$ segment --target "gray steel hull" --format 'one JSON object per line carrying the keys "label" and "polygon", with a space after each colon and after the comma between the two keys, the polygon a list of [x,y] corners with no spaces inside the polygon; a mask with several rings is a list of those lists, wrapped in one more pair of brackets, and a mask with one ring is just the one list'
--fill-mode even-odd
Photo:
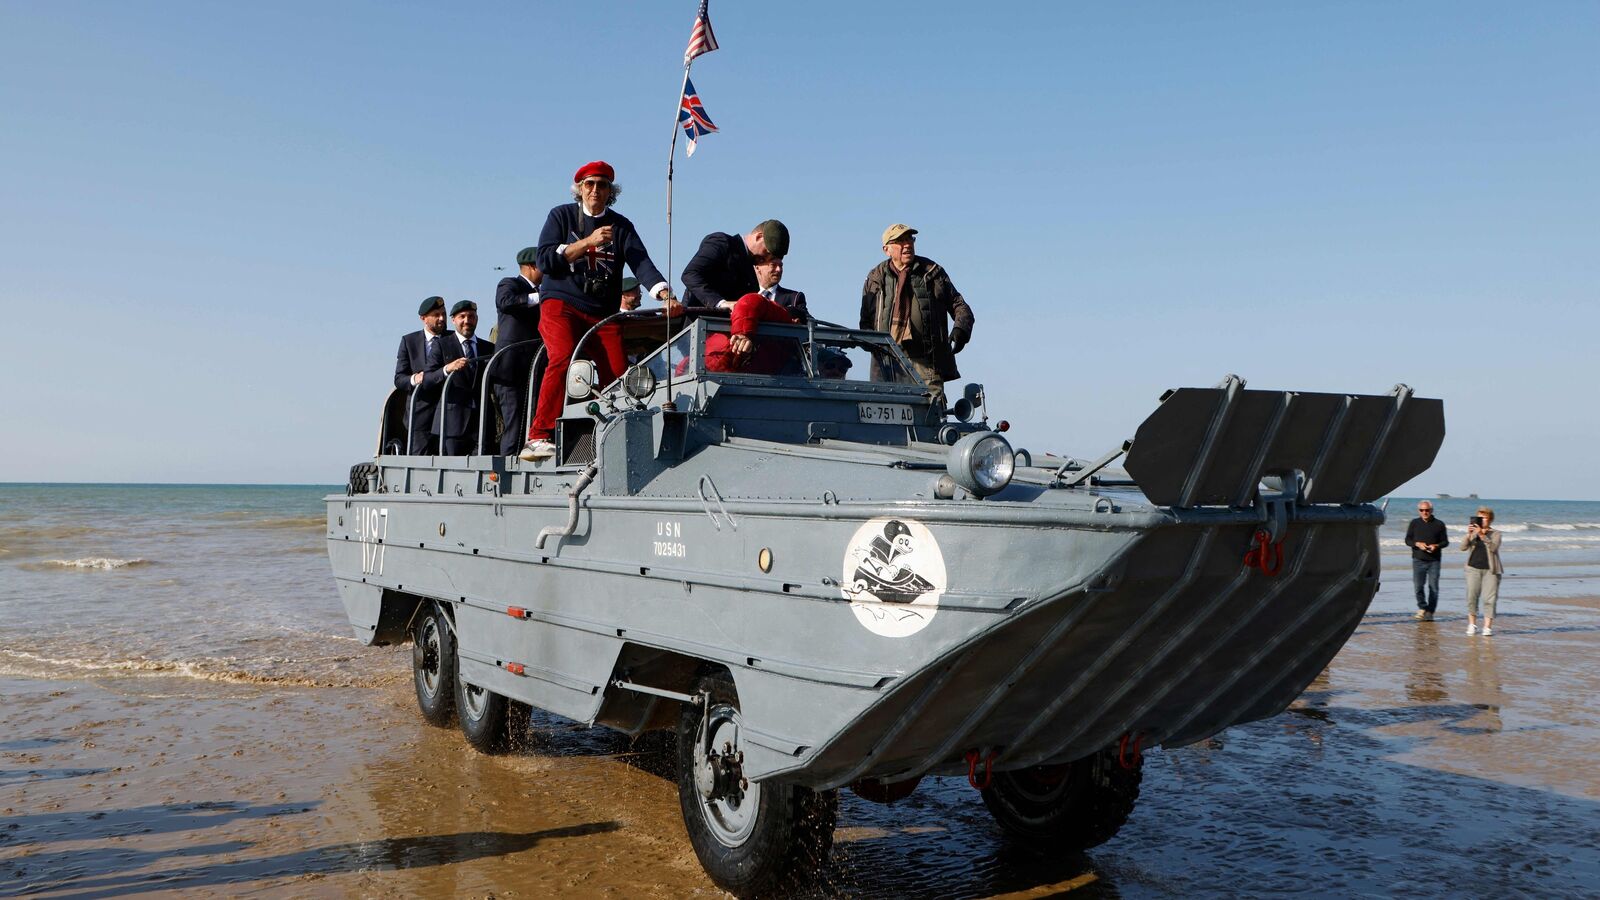
{"label": "gray steel hull", "polygon": [[[357,636],[378,640],[385,597],[422,597],[449,603],[458,633],[463,678],[569,718],[634,731],[662,724],[675,703],[623,694],[609,686],[660,653],[725,665],[733,674],[744,709],[749,777],[782,777],[819,787],[958,770],[967,751],[991,752],[1000,769],[1081,757],[1132,733],[1147,746],[1183,744],[1283,709],[1327,663],[1359,620],[1376,589],[1376,527],[1383,515],[1372,507],[1325,509],[1290,528],[1284,570],[1275,578],[1240,565],[1258,523],[1247,510],[1178,514],[1132,502],[1081,509],[933,501],[891,504],[590,496],[585,499],[576,534],[542,551],[533,536],[567,517],[563,497],[480,494],[488,468],[459,459],[428,474],[431,492],[329,497],[329,554]],[[865,523],[893,516],[925,526],[943,552],[949,579],[934,616],[912,635],[890,638],[868,629],[840,587],[849,570],[842,551]],[[762,548],[772,554],[771,573],[757,569]]]}

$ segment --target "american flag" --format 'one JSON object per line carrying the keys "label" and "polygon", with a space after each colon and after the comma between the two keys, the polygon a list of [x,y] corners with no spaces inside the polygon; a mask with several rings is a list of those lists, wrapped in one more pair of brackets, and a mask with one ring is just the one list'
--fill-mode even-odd
{"label": "american flag", "polygon": [[684,84],[684,90],[680,103],[679,122],[687,134],[687,155],[692,156],[696,146],[696,140],[703,135],[718,132],[717,128],[707,114],[693,85],[686,77]]}
{"label": "american flag", "polygon": [[684,64],[687,68],[695,57],[719,49],[709,20],[708,7],[709,0],[701,0],[684,58]]}

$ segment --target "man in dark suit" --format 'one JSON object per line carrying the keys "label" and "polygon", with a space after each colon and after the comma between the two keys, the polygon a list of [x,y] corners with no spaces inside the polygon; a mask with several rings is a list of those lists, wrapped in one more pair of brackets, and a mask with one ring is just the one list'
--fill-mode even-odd
{"label": "man in dark suit", "polygon": [[784,270],[784,261],[782,257],[773,257],[765,262],[756,264],[754,269],[759,287],[758,293],[789,311],[797,322],[803,322],[810,317],[804,293],[780,286]]}
{"label": "man in dark suit", "polygon": [[429,374],[440,373],[440,377],[450,376],[435,418],[436,433],[439,417],[443,419],[443,454],[448,455],[467,455],[473,452],[481,420],[487,417],[492,427],[492,411],[484,418],[477,404],[483,383],[483,370],[495,351],[495,344],[474,336],[478,321],[477,304],[463,299],[450,309],[455,332],[435,340],[430,351],[428,370]]}
{"label": "man in dark suit", "polygon": [[423,329],[402,336],[397,356],[394,383],[396,389],[409,395],[415,393],[414,405],[408,404],[413,416],[407,427],[409,438],[409,452],[419,455],[429,455],[436,452],[432,429],[435,409],[444,375],[427,372],[429,350],[445,332],[445,303],[442,297],[432,296],[422,302],[419,311]]}
{"label": "man in dark suit", "polygon": [[[506,350],[489,375],[504,425],[499,442],[500,455],[517,454],[524,442],[528,411],[526,401],[533,362],[542,343],[539,333],[539,286],[544,276],[537,266],[537,247],[527,247],[515,256],[521,274],[501,279],[497,286],[495,297],[497,316],[495,341]],[[516,347],[510,346],[523,341],[534,342]]]}
{"label": "man in dark suit", "polygon": [[781,259],[786,255],[789,245],[789,231],[779,220],[769,219],[759,224],[746,235],[715,233],[706,236],[695,255],[686,266],[682,274],[685,291],[684,302],[689,306],[730,309],[743,295],[759,291],[753,267],[774,258]]}

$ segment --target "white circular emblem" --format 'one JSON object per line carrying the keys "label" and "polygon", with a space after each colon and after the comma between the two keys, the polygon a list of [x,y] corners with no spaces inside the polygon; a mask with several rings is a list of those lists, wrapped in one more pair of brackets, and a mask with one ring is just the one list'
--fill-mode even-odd
{"label": "white circular emblem", "polygon": [[844,557],[841,590],[859,621],[872,632],[887,637],[906,637],[927,626],[937,612],[939,599],[947,587],[947,574],[941,551],[931,531],[921,523],[910,519],[885,517],[870,519],[857,530],[847,546]]}

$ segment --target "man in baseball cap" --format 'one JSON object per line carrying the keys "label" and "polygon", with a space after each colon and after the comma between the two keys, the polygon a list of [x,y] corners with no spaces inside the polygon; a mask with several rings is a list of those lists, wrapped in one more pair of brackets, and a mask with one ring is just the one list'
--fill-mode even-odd
{"label": "man in baseball cap", "polygon": [[[886,331],[899,343],[915,367],[917,375],[942,399],[944,382],[960,375],[954,359],[971,337],[974,321],[972,311],[940,265],[915,253],[915,241],[918,230],[902,223],[893,223],[882,232],[882,250],[888,258],[870,271],[864,284],[860,320],[861,329]],[[892,380],[893,374],[882,360],[872,366],[873,380]]]}
{"label": "man in baseball cap", "polygon": [[789,230],[780,220],[768,219],[758,224],[745,234],[712,233],[704,238],[696,254],[684,268],[685,303],[690,306],[731,309],[737,300],[746,294],[759,292],[761,288],[754,267],[786,256],[790,241]]}

